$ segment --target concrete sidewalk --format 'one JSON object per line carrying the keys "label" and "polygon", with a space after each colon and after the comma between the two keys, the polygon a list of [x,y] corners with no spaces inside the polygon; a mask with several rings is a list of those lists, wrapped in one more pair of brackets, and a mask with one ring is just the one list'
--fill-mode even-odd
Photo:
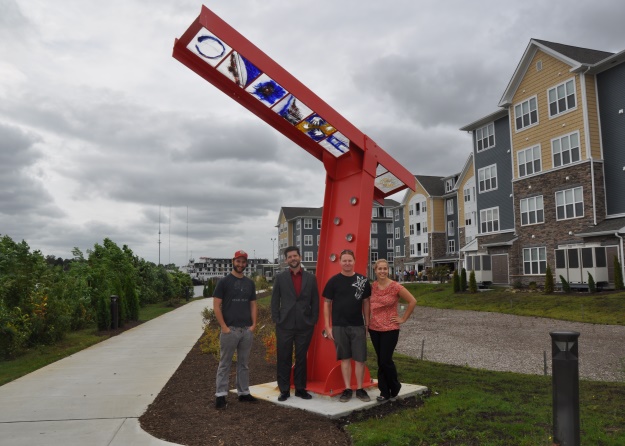
{"label": "concrete sidewalk", "polygon": [[19,379],[0,387],[0,446],[10,446],[85,446],[169,445],[174,444],[154,438],[141,429],[138,420],[166,384],[202,333],[202,309],[208,306],[212,308],[212,299],[200,299],[98,344],[47,366]]}

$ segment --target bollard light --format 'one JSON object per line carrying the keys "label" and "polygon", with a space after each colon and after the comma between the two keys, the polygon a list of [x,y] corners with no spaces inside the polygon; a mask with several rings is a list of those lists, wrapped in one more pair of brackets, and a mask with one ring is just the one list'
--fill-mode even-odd
{"label": "bollard light", "polygon": [[567,331],[554,331],[549,333],[552,339],[552,385],[553,407],[553,425],[554,443],[569,446],[580,446],[579,395],[578,345],[579,332]]}

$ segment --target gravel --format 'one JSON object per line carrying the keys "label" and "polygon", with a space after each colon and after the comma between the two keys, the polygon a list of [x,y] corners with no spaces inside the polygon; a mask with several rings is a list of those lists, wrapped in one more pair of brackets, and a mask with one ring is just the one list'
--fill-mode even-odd
{"label": "gravel", "polygon": [[625,326],[601,325],[563,321],[545,318],[516,316],[498,313],[438,309],[426,307],[417,307],[411,317],[401,328],[397,351],[410,356],[431,361],[497,371],[509,371],[527,374],[544,374],[544,352],[546,352],[548,374],[551,374],[551,331],[576,331],[580,333],[578,349],[580,378],[598,381],[625,381]]}

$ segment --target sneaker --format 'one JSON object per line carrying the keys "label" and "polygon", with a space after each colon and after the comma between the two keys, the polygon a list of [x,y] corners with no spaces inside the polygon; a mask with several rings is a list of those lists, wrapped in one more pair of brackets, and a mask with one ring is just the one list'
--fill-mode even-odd
{"label": "sneaker", "polygon": [[287,400],[290,396],[290,392],[286,391],[288,392],[280,392],[280,394],[278,398],[278,401],[283,402]]}
{"label": "sneaker", "polygon": [[312,396],[304,389],[300,389],[302,390],[296,390],[295,395],[297,397],[307,400],[312,399]]}
{"label": "sneaker", "polygon": [[240,395],[238,396],[238,400],[241,402],[249,402],[254,403],[258,402],[257,398],[256,398],[250,394],[245,394],[247,395]]}
{"label": "sneaker", "polygon": [[342,393],[339,399],[340,402],[347,402],[351,400],[352,396],[352,389],[345,389]]}
{"label": "sneaker", "polygon": [[362,401],[364,402],[368,402],[371,400],[369,396],[365,390],[363,389],[357,389],[356,392],[356,397]]}
{"label": "sneaker", "polygon": [[220,396],[216,398],[215,408],[218,409],[225,409],[227,405],[226,397],[224,396]]}
{"label": "sneaker", "polygon": [[391,398],[387,396],[385,396],[379,395],[381,396],[377,396],[376,399],[377,402],[384,402],[389,400]]}

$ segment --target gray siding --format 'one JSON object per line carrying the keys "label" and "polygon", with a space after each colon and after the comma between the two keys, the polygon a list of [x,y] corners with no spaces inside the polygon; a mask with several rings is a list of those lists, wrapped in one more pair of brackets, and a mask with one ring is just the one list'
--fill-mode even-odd
{"label": "gray siding", "polygon": [[[459,253],[459,238],[458,240],[459,227],[458,229],[459,221],[458,211],[457,194],[452,196],[447,196],[445,199],[445,211],[447,211],[446,207],[447,205],[447,200],[452,200],[454,208],[454,214],[450,215],[446,213],[446,224],[445,231],[447,235],[447,241],[454,240],[455,242],[455,251]],[[449,237],[448,233],[448,229],[449,221],[454,221],[454,235]],[[447,247],[448,250],[448,244]]]}
{"label": "gray siding", "polygon": [[[512,193],[512,176],[511,155],[509,152],[511,147],[508,115],[499,119],[494,122],[495,134],[495,146],[489,149],[477,152],[476,148],[475,135],[473,138],[474,150],[478,225],[480,222],[480,211],[485,209],[499,206],[500,230],[514,229],[514,219],[513,202],[510,196]],[[479,169],[492,165],[497,164],[497,190],[479,193]]]}
{"label": "gray siding", "polygon": [[606,190],[607,215],[625,214],[625,173],[623,169],[625,165],[625,113],[620,114],[619,110],[625,110],[625,62],[597,75],[599,106],[604,157],[605,161],[604,166]]}

